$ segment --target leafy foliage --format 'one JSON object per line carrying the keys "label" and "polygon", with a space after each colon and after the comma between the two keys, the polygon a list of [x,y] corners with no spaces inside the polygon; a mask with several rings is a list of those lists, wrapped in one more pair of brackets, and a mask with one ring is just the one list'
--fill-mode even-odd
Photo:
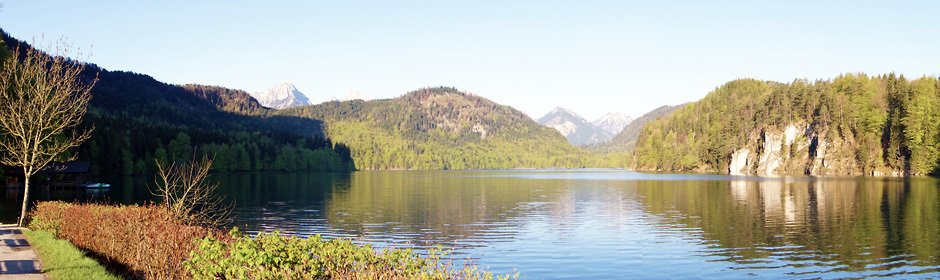
{"label": "leafy foliage", "polygon": [[[122,268],[130,275],[141,278],[154,279],[319,279],[327,278],[358,279],[493,279],[494,275],[471,265],[457,267],[451,264],[446,254],[438,250],[423,256],[411,250],[385,249],[378,251],[367,245],[357,245],[347,239],[324,240],[319,236],[304,239],[273,234],[260,234],[256,237],[244,236],[234,228],[228,236],[209,228],[184,225],[164,208],[155,206],[113,206],[90,204],[74,204],[59,202],[40,202],[32,213],[31,230],[51,232],[58,238],[67,240],[79,248],[90,251],[104,259],[112,266]],[[509,279],[510,275],[501,275],[499,279]]]}
{"label": "leafy foliage", "polygon": [[[765,130],[779,130],[788,124],[799,123],[806,124],[823,138],[839,144],[830,147],[834,168],[845,174],[868,174],[897,172],[916,175],[937,173],[940,166],[940,88],[935,77],[924,77],[909,82],[904,77],[893,74],[872,77],[862,74],[846,74],[831,80],[809,81],[799,79],[787,84],[746,79],[730,82],[716,89],[702,100],[688,105],[665,118],[652,122],[646,126],[638,141],[634,155],[636,168],[670,171],[694,170],[726,173],[732,152],[745,146]],[[792,153],[794,149],[782,147]]]}
{"label": "leafy foliage", "polygon": [[[455,269],[443,259],[446,255],[438,250],[430,252],[425,258],[410,250],[384,249],[379,252],[368,245],[360,246],[347,239],[325,240],[318,235],[305,239],[291,236],[284,236],[276,232],[267,234],[261,233],[255,237],[245,236],[233,228],[228,242],[209,237],[199,241],[198,248],[191,253],[185,265],[194,278],[201,279],[494,279],[494,274],[478,270],[475,266],[468,266],[461,269]],[[509,279],[510,275],[502,275],[499,279]]]}
{"label": "leafy foliage", "polygon": [[210,236],[225,237],[220,232],[202,227],[185,225],[173,219],[173,215],[163,208],[155,206],[113,206],[90,204],[74,204],[59,202],[40,202],[31,214],[32,220],[29,227],[33,230],[52,232],[58,238],[68,240],[77,247],[93,252],[106,260],[106,264],[122,268],[127,274],[148,279],[184,279],[189,277],[183,266],[182,262],[196,246],[195,240]]}
{"label": "leafy foliage", "polygon": [[452,88],[439,87],[418,90],[394,99],[362,101],[329,102],[317,105],[277,111],[279,115],[304,117],[325,120],[327,135],[336,142],[348,146],[357,169],[469,169],[569,167],[583,167],[589,162],[589,155],[571,145],[562,137],[549,128],[540,126],[524,114],[510,107],[500,105],[486,99],[459,91]]}

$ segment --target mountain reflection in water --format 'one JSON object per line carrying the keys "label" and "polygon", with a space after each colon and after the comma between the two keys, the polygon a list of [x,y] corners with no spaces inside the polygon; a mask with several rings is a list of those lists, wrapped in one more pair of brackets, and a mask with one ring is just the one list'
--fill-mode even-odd
{"label": "mountain reflection in water", "polygon": [[[438,245],[454,250],[455,255],[499,273],[517,270],[526,278],[737,278],[753,276],[764,278],[846,278],[865,277],[940,278],[940,183],[934,178],[793,178],[773,179],[703,175],[647,174],[610,170],[511,170],[507,171],[373,171],[345,174],[281,173],[214,174],[227,198],[235,202],[234,223],[247,232],[274,231],[303,236],[321,234],[327,237],[347,237],[381,246],[409,247],[421,250]],[[136,186],[132,191],[120,187],[95,197],[120,202],[138,202],[148,199],[147,191],[139,191],[148,179],[125,179],[115,185]]]}

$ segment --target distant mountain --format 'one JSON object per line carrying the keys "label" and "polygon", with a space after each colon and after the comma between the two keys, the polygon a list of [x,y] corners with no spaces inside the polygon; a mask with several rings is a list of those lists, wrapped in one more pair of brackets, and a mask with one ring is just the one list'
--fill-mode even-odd
{"label": "distant mountain", "polygon": [[662,106],[647,113],[632,121],[627,125],[615,136],[608,142],[590,147],[589,150],[606,153],[631,152],[634,148],[637,140],[645,125],[650,122],[667,116],[685,104],[674,106]]}
{"label": "distant mountain", "polygon": [[613,134],[589,122],[576,113],[570,110],[559,107],[554,109],[536,121],[543,126],[552,128],[561,133],[571,144],[580,146],[600,143],[608,140],[613,137]]}
{"label": "distant mountain", "polygon": [[394,99],[336,101],[276,111],[277,115],[302,117],[323,120],[329,137],[336,143],[347,145],[350,149],[357,169],[481,169],[514,168],[581,167],[586,165],[588,155],[570,144],[557,133],[532,121],[528,116],[512,107],[501,105],[481,97],[446,87],[419,89]]}
{"label": "distant mountain", "polygon": [[614,112],[612,113],[608,113],[593,121],[592,124],[605,130],[613,135],[619,134],[633,119],[627,114],[622,112]]}
{"label": "distant mountain", "polygon": [[[154,160],[188,159],[194,154],[214,156],[215,160],[213,166],[215,172],[237,171],[298,170],[340,171],[351,169],[348,150],[341,146],[334,145],[324,137],[320,120],[272,115],[273,110],[264,107],[244,91],[213,86],[195,85],[174,85],[161,82],[147,75],[131,72],[106,70],[93,64],[86,64],[81,79],[85,83],[98,79],[91,91],[91,98],[85,120],[87,125],[94,125],[93,137],[76,150],[79,159],[91,161],[93,175],[105,177],[117,175],[147,175],[155,171]],[[26,43],[18,40],[0,30],[0,37],[8,49],[19,45],[22,49],[31,47]],[[0,56],[11,52],[6,48],[0,52]]]}
{"label": "distant mountain", "polygon": [[276,109],[281,109],[301,106],[310,105],[310,102],[306,95],[301,92],[292,84],[286,82],[277,85],[269,89],[264,92],[252,94],[263,106]]}

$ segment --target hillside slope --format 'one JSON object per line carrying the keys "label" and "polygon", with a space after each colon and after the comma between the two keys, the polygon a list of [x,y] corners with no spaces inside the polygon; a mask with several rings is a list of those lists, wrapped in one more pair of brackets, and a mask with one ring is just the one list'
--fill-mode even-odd
{"label": "hillside slope", "polygon": [[782,83],[745,79],[729,82],[710,93],[702,100],[681,108],[671,115],[647,125],[637,141],[634,164],[639,169],[669,171],[695,171],[727,173],[737,175],[777,176],[787,174],[831,175],[917,175],[936,174],[940,165],[940,86],[936,77],[923,77],[912,81],[893,74],[872,77],[862,74],[846,74],[830,80],[812,82],[804,80]]}
{"label": "hillside slope", "polygon": [[367,101],[336,101],[310,106],[279,110],[277,115],[306,117],[325,121],[327,134],[335,143],[347,145],[351,151],[357,169],[481,169],[514,168],[579,167],[585,166],[586,159],[583,152],[571,145],[555,131],[537,124],[522,112],[477,96],[461,92],[453,88],[440,87],[416,90],[397,98]]}
{"label": "hillside slope", "polygon": [[647,113],[638,118],[633,120],[628,124],[616,135],[609,141],[600,144],[587,147],[591,151],[608,154],[615,153],[628,153],[633,151],[637,140],[640,134],[647,123],[657,120],[666,116],[685,105],[685,104],[673,106],[662,106]]}
{"label": "hillside slope", "polygon": [[[149,174],[155,170],[154,159],[167,160],[188,158],[197,155],[205,154],[215,157],[214,170],[219,171],[305,170],[341,171],[350,169],[347,151],[341,146],[337,148],[323,135],[321,122],[304,118],[272,116],[273,111],[264,107],[244,91],[212,86],[166,84],[144,74],[120,71],[111,71],[87,63],[82,74],[83,82],[88,83],[97,77],[97,82],[92,89],[86,123],[95,127],[92,138],[77,150],[80,159],[91,161],[93,173],[97,176]],[[29,44],[16,40],[0,30],[1,37],[9,49],[15,47],[28,48]]]}

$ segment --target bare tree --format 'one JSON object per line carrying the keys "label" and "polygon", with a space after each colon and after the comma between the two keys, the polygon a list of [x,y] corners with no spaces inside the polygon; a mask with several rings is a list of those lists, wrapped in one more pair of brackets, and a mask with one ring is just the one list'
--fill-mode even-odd
{"label": "bare tree", "polygon": [[217,195],[218,184],[206,182],[213,162],[207,155],[198,160],[194,158],[186,162],[175,162],[165,163],[157,160],[156,190],[154,194],[162,200],[162,205],[180,221],[189,224],[208,226],[219,226],[225,223],[231,207],[224,204],[222,197]]}
{"label": "bare tree", "polygon": [[48,165],[52,160],[73,160],[75,156],[65,157],[66,151],[78,146],[90,137],[93,128],[78,129],[87,111],[87,106],[91,96],[90,91],[97,79],[87,83],[82,83],[79,78],[84,68],[84,64],[72,62],[64,56],[69,50],[61,43],[55,53],[50,55],[33,48],[26,49],[24,56],[20,59],[21,50],[17,48],[3,63],[0,73],[0,140],[0,163],[11,166],[21,167],[25,178],[24,182],[23,203],[18,224],[23,227],[29,198],[29,179]]}

